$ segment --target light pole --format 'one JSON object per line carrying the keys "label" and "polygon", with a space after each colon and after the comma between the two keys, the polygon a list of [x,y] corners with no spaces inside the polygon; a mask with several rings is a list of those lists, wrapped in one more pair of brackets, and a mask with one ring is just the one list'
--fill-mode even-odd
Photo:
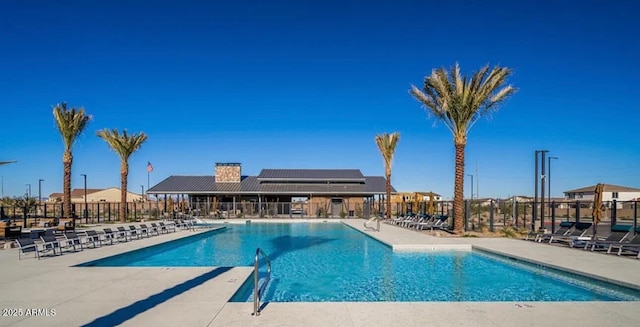
{"label": "light pole", "polygon": [[40,205],[42,201],[41,198],[41,183],[45,180],[43,179],[39,179],[38,182],[38,201]]}
{"label": "light pole", "polygon": [[81,174],[82,177],[83,175],[84,181],[84,214],[85,222],[86,222],[88,218],[87,203],[87,175],[85,174]]}
{"label": "light pole", "polygon": [[142,215],[144,215],[144,208],[145,210],[144,206],[145,202],[144,195],[144,185],[140,185],[141,187],[141,196],[142,210],[141,208],[142,212]]}
{"label": "light pole", "polygon": [[541,155],[541,177],[540,175],[541,183],[541,217],[540,224],[541,222],[540,228],[545,228],[545,191],[546,169],[546,159],[546,153],[550,151],[547,150],[542,150],[540,151]]}
{"label": "light pole", "polygon": [[549,157],[548,158],[548,201],[550,205],[551,203],[551,160],[554,159],[560,159],[557,157],[551,156]]}
{"label": "light pole", "polygon": [[474,186],[473,179],[473,175],[469,174],[466,176],[469,176],[471,180],[470,196],[470,200],[469,211],[470,209],[469,217],[471,217],[472,208],[473,202],[473,192]]}
{"label": "light pole", "polygon": [[473,175],[469,174],[466,176],[470,177],[471,184],[470,193],[470,198],[472,202],[473,199],[473,184],[474,186],[473,179]]}

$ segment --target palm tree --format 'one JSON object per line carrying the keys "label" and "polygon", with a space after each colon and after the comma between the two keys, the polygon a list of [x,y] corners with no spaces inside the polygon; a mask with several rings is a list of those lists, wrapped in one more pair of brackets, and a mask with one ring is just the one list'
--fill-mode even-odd
{"label": "palm tree", "polygon": [[393,156],[394,156],[396,146],[399,140],[400,134],[397,132],[390,133],[392,134],[386,133],[376,135],[375,140],[379,150],[382,155],[384,162],[385,167],[386,187],[386,218],[391,218],[391,176]]}
{"label": "palm tree", "polygon": [[[73,161],[72,148],[78,137],[84,130],[92,116],[86,114],[84,108],[67,108],[67,103],[63,102],[53,107],[53,115],[59,132],[62,137],[64,145],[63,164],[63,210],[65,215],[71,217],[72,206],[71,203],[71,170]],[[71,218],[71,224],[75,227],[75,221]]]}
{"label": "palm tree", "polygon": [[497,109],[499,105],[517,90],[510,85],[504,86],[507,78],[513,73],[509,68],[496,66],[490,69],[489,64],[483,67],[469,78],[461,76],[458,63],[448,72],[445,68],[434,69],[431,74],[424,79],[424,85],[422,90],[415,86],[411,86],[410,94],[424,105],[425,109],[443,123],[453,134],[455,150],[454,217],[454,232],[459,234],[464,232],[463,223],[463,190],[465,146],[467,142],[467,133],[480,117],[490,114]]}
{"label": "palm tree", "polygon": [[98,131],[97,135],[105,141],[109,145],[111,149],[119,155],[121,159],[121,201],[119,213],[120,222],[126,222],[127,196],[127,182],[129,167],[128,161],[130,156],[141,147],[143,143],[147,140],[147,135],[142,132],[138,134],[133,134],[129,135],[125,129],[121,135],[117,129],[110,130],[106,129]]}

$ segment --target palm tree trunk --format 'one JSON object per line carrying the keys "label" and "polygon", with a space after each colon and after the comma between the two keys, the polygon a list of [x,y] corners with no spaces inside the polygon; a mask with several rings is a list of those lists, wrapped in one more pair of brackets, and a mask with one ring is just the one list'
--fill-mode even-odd
{"label": "palm tree trunk", "polygon": [[120,216],[120,221],[124,223],[126,222],[127,210],[127,187],[128,167],[128,163],[125,159],[121,163],[121,193]]}
{"label": "palm tree trunk", "polygon": [[71,217],[71,224],[75,223],[72,213],[71,194],[71,170],[72,166],[73,158],[71,151],[66,150],[63,155],[63,211],[65,217]]}
{"label": "palm tree trunk", "polygon": [[391,173],[387,171],[386,176],[386,212],[387,210],[386,218],[389,219],[391,218],[391,212],[390,214],[391,206]]}
{"label": "palm tree trunk", "polygon": [[465,142],[454,141],[455,147],[455,172],[454,195],[454,231],[456,234],[460,234],[464,233],[464,172]]}

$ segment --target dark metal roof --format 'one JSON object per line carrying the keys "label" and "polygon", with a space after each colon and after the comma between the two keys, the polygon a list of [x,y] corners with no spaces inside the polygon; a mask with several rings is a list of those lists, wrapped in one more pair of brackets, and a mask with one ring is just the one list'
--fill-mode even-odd
{"label": "dark metal roof", "polygon": [[[161,194],[165,193],[170,194],[288,194],[297,195],[320,194],[357,194],[368,195],[385,193],[385,177],[373,176],[362,177],[363,182],[345,183],[291,183],[281,182],[277,183],[272,180],[268,182],[261,182],[257,176],[243,176],[240,183],[227,182],[221,183],[215,183],[215,176],[171,176],[147,190],[147,193],[154,194]],[[396,191],[392,186],[392,192]]]}
{"label": "dark metal roof", "polygon": [[202,193],[214,191],[216,185],[214,176],[170,176],[156,185],[148,189],[146,193]]}
{"label": "dark metal roof", "polygon": [[[379,176],[366,176],[365,191],[365,192],[378,194],[381,193],[386,193],[386,178]],[[391,188],[391,193],[396,192],[396,190],[392,185]]]}
{"label": "dark metal roof", "polygon": [[263,169],[257,177],[260,180],[302,181],[315,180],[340,181],[364,181],[364,177],[359,169]]}
{"label": "dark metal roof", "polygon": [[298,183],[294,184],[286,183],[269,183],[260,185],[260,194],[276,194],[280,193],[289,194],[302,194],[306,195],[311,194],[327,193],[334,194],[360,194],[364,193],[364,185],[360,184],[322,184],[318,183],[310,184],[304,184]]}

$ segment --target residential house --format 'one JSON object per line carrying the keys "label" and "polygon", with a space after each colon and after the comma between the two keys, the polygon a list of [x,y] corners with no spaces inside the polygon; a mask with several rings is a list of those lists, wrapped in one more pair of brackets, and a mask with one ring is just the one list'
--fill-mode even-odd
{"label": "residential house", "polygon": [[[120,188],[113,187],[105,189],[86,189],[86,203],[100,202],[113,203],[121,202],[121,193]],[[85,188],[77,188],[71,190],[71,203],[85,203]],[[142,201],[143,195],[131,192],[127,192],[127,203]],[[61,202],[63,197],[63,193],[53,193],[49,195],[48,202]]]}
{"label": "residential house", "polygon": [[[631,201],[636,198],[640,197],[640,188],[635,188],[609,184],[604,184],[602,197],[602,201],[606,203],[615,200],[618,202],[617,207],[621,209],[624,201]],[[589,186],[567,191],[564,192],[566,200],[585,202],[592,202],[594,199],[596,185]]]}

